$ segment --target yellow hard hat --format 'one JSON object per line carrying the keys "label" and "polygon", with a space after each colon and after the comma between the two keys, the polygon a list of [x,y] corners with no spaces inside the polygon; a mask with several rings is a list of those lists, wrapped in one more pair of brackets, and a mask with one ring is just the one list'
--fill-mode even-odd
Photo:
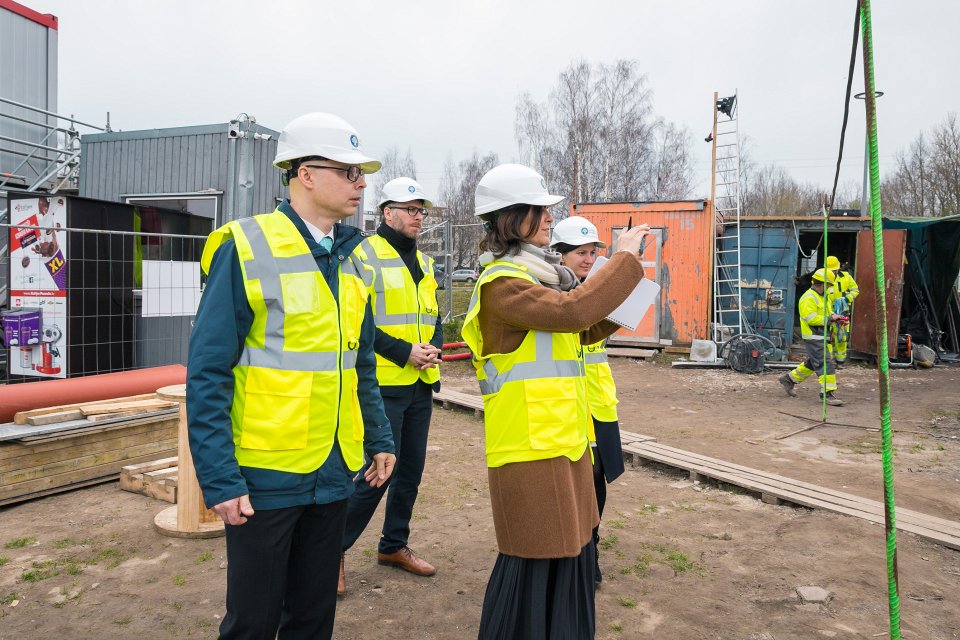
{"label": "yellow hard hat", "polygon": [[811,276],[813,281],[824,282],[832,283],[836,280],[833,272],[827,269],[822,269],[822,268],[815,271]]}
{"label": "yellow hard hat", "polygon": [[836,270],[841,268],[840,261],[834,256],[828,256],[826,260],[826,268],[829,270]]}

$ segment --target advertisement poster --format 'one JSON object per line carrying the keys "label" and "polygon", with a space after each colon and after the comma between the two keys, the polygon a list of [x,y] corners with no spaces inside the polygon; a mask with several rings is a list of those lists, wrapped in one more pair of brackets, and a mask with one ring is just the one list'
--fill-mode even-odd
{"label": "advertisement poster", "polygon": [[4,344],[9,348],[9,374],[14,375],[66,378],[67,310],[67,240],[66,233],[67,205],[64,197],[54,195],[35,198],[10,201],[10,218],[12,225],[10,232],[10,310],[3,313]]}

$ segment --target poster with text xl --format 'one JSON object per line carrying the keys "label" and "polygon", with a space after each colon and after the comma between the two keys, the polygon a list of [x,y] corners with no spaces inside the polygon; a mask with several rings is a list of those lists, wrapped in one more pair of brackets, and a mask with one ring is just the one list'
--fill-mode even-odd
{"label": "poster with text xl", "polygon": [[10,201],[10,309],[3,317],[4,340],[9,350],[9,373],[13,375],[66,378],[67,310],[67,239],[66,235],[67,209],[66,198],[54,194],[40,197]]}

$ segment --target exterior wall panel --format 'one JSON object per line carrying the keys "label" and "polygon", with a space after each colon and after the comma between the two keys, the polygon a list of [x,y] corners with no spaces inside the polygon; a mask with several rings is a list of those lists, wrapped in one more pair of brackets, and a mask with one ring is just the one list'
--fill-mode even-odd
{"label": "exterior wall panel", "polygon": [[[208,190],[223,192],[218,222],[222,223],[237,218],[273,210],[277,197],[286,197],[286,188],[282,186],[278,172],[272,165],[279,133],[256,125],[247,125],[247,139],[233,139],[229,138],[227,124],[85,135],[82,140],[80,196],[117,201],[127,194],[152,194],[193,193]],[[271,140],[254,139],[253,132],[271,134]],[[247,154],[247,166],[242,168],[239,155],[243,148]]]}
{"label": "exterior wall panel", "polygon": [[[631,218],[634,225],[645,223],[656,229],[660,229],[663,240],[660,256],[660,323],[659,340],[670,340],[675,345],[688,345],[695,339],[709,339],[712,236],[713,211],[708,201],[689,201],[645,203],[584,203],[573,205],[571,214],[586,217],[597,226],[601,240],[611,246],[615,230],[625,229]],[[615,335],[626,338],[637,337],[637,333],[621,330]]]}
{"label": "exterior wall panel", "polygon": [[[17,4],[10,7],[0,5],[0,96],[5,98],[53,112],[57,110],[57,41],[56,18],[37,14]],[[0,135],[56,147],[56,136],[52,135],[44,142],[50,131],[44,127],[14,120],[0,116]],[[28,166],[17,168],[25,156],[0,150],[0,172],[12,172],[25,177],[30,182],[37,177]],[[0,113],[56,126],[56,119],[19,107],[0,102]],[[0,148],[26,153],[32,151],[27,146],[0,140]],[[52,154],[43,150],[44,155]]]}

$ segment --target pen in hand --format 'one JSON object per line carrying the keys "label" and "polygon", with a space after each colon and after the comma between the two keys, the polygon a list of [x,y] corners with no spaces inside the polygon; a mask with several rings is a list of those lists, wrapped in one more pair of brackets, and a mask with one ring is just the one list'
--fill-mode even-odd
{"label": "pen in hand", "polygon": [[[644,235],[642,239],[639,251],[639,255],[642,256],[645,250],[646,241],[648,236]],[[632,229],[632,215],[628,219],[628,223],[627,230]]]}

